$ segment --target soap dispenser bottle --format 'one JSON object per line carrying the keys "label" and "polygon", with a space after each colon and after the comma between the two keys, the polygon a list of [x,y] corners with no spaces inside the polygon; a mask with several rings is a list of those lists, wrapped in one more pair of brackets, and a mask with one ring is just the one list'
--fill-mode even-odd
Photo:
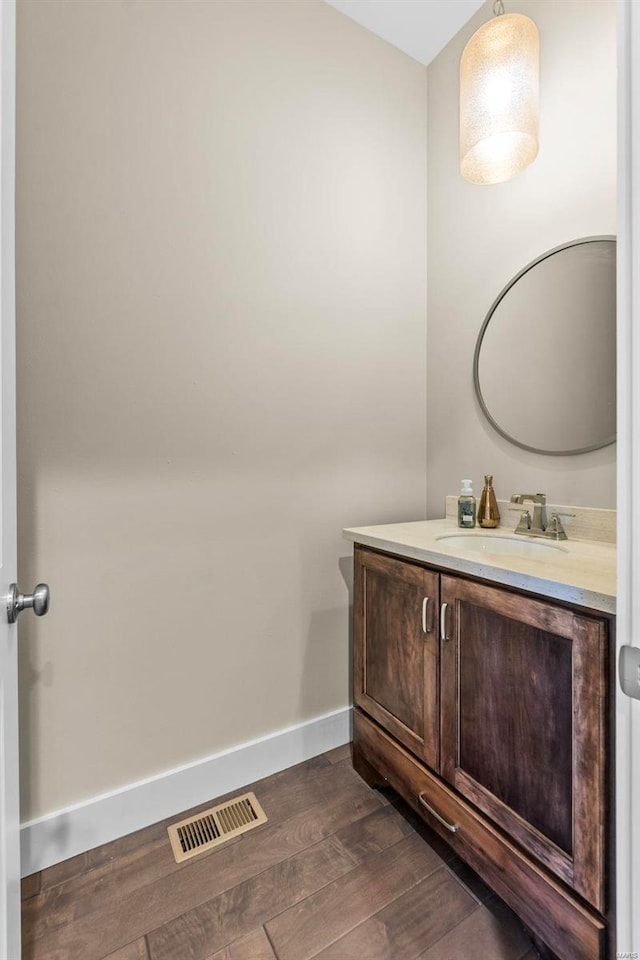
{"label": "soap dispenser bottle", "polygon": [[458,499],[458,526],[464,528],[473,528],[476,524],[476,500],[473,495],[472,486],[472,481],[469,479],[463,479],[461,493]]}
{"label": "soap dispenser bottle", "polygon": [[481,496],[478,512],[478,522],[481,528],[495,528],[499,526],[500,516],[495,495],[493,488],[493,475],[485,475],[484,479],[485,483]]}

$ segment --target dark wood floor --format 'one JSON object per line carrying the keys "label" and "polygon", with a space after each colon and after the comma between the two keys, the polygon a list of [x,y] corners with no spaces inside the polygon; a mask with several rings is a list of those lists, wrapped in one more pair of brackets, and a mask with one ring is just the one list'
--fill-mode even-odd
{"label": "dark wood floor", "polygon": [[393,795],[370,790],[352,770],[347,746],[251,785],[269,818],[266,824],[181,866],[174,863],[164,822],[50,868],[23,881],[23,960],[230,960],[502,960],[533,960],[538,957],[519,921],[445,845]]}

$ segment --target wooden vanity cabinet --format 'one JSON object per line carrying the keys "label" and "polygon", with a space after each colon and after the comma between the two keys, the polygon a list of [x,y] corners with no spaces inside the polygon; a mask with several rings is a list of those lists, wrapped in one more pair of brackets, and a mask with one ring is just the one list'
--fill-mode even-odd
{"label": "wooden vanity cabinet", "polygon": [[[606,765],[608,636],[606,619],[481,582],[434,571],[423,565],[356,546],[354,590],[354,764],[370,782],[386,779],[443,835],[563,960],[602,960],[606,955]],[[407,748],[420,762],[408,760]],[[424,596],[428,616],[423,618]]]}

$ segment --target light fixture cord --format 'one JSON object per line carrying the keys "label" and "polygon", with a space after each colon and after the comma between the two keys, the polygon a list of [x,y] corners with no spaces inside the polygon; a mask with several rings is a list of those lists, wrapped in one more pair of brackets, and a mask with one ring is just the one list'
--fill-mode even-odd
{"label": "light fixture cord", "polygon": [[493,12],[494,16],[498,16],[505,13],[503,0],[494,0],[493,8]]}

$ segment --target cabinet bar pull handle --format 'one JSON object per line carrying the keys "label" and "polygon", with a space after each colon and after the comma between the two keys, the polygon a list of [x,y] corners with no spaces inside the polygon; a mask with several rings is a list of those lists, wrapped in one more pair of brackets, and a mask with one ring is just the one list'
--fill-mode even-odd
{"label": "cabinet bar pull handle", "polygon": [[441,604],[440,617],[440,632],[442,640],[447,640],[449,639],[446,634],[446,613],[448,605],[446,602]]}
{"label": "cabinet bar pull handle", "polygon": [[423,798],[422,794],[418,794],[418,798],[420,803],[433,817],[451,833],[457,833],[459,828],[457,824],[451,824],[435,811]]}
{"label": "cabinet bar pull handle", "polygon": [[427,627],[427,614],[429,599],[431,599],[427,596],[423,598],[422,607],[422,629],[424,634],[427,634],[431,632],[431,627]]}

